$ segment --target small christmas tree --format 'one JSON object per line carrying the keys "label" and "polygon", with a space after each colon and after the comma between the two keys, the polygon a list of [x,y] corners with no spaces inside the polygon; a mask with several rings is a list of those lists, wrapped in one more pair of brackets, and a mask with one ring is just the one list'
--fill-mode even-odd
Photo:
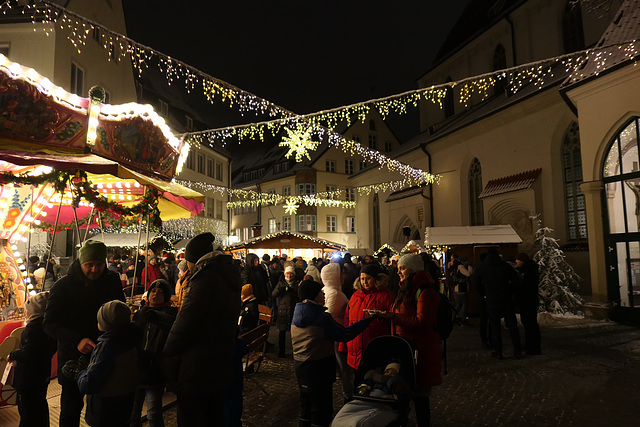
{"label": "small christmas tree", "polygon": [[534,246],[537,250],[532,259],[539,264],[539,292],[541,303],[539,311],[560,314],[570,313],[583,316],[583,298],[569,288],[577,289],[582,279],[566,261],[563,252],[559,247],[557,239],[550,237],[553,230],[547,227],[543,227],[539,221],[540,226],[535,235]]}

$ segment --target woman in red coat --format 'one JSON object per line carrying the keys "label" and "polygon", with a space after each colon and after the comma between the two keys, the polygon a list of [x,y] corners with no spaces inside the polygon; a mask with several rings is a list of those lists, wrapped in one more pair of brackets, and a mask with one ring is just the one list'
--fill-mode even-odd
{"label": "woman in red coat", "polygon": [[[351,297],[345,310],[344,321],[344,326],[347,327],[369,316],[364,310],[369,309],[384,311],[391,311],[395,295],[387,288],[388,276],[381,273],[381,269],[377,264],[371,263],[364,265],[361,269],[359,278],[355,280],[354,287],[355,291]],[[375,319],[369,327],[354,339],[346,343],[340,343],[338,351],[347,351],[347,364],[353,369],[357,369],[364,349],[372,339],[382,335],[389,335],[391,330],[390,320],[382,319]]]}
{"label": "woman in red coat", "polygon": [[429,398],[431,391],[431,387],[442,383],[441,367],[442,353],[441,342],[436,326],[437,313],[440,297],[434,288],[435,282],[428,272],[424,271],[424,265],[421,257],[415,253],[402,256],[398,262],[398,274],[400,278],[400,290],[394,305],[393,312],[381,317],[393,318],[393,329],[395,334],[406,339],[417,352],[416,368],[416,391],[414,399],[416,414],[417,425],[421,427],[430,425],[430,413]]}
{"label": "woman in red coat", "polygon": [[149,265],[145,266],[142,272],[142,283],[145,287],[146,291],[154,281],[161,279],[165,279],[165,277],[162,272],[162,271],[157,263],[157,258],[153,255],[149,260]]}

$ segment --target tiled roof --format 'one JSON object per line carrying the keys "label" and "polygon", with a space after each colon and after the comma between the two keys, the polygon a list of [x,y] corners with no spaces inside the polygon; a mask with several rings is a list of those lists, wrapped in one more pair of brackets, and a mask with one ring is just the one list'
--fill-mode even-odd
{"label": "tiled roof", "polygon": [[387,203],[393,201],[398,200],[416,195],[421,194],[424,187],[418,186],[407,188],[402,190],[396,191],[390,194],[386,200]]}
{"label": "tiled roof", "polygon": [[489,181],[482,192],[478,197],[480,199],[530,188],[540,174],[543,169],[539,168],[534,170],[528,171],[513,175]]}
{"label": "tiled roof", "polygon": [[[637,40],[640,36],[640,0],[626,0],[621,6],[607,29],[604,33],[595,47],[599,60],[588,60],[582,67],[567,78],[563,85],[565,87],[576,84],[597,76],[603,72],[617,68],[619,65],[637,60],[638,56],[637,43],[635,43],[630,47],[621,43]],[[601,47],[605,47],[602,49],[597,49]],[[606,57],[606,61],[602,60]]]}

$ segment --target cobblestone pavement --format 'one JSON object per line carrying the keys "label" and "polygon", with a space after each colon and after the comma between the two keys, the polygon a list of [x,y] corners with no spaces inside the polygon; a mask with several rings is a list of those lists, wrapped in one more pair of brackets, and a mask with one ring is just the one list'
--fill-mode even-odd
{"label": "cobblestone pavement", "polygon": [[[518,360],[513,358],[507,331],[502,331],[506,360],[496,360],[490,356],[490,352],[481,348],[476,326],[478,320],[471,319],[472,326],[457,326],[448,342],[448,358],[449,372],[442,385],[434,388],[431,400],[432,426],[637,426],[640,415],[640,329],[610,322],[600,322],[583,319],[560,319],[545,317],[542,321],[543,355],[525,357]],[[259,372],[245,383],[245,392],[243,426],[248,427],[266,426],[289,427],[297,425],[298,396],[290,349],[286,359],[277,359],[273,347]],[[176,425],[175,407],[166,410],[165,417],[168,426]],[[334,390],[335,411],[341,407],[342,401],[337,381]],[[275,327],[270,342],[277,342]],[[412,410],[410,425],[415,426]]]}

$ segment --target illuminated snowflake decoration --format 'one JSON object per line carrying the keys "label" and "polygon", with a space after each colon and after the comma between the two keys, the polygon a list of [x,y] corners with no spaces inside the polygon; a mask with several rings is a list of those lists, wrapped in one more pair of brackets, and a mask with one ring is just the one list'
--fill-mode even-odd
{"label": "illuminated snowflake decoration", "polygon": [[295,153],[295,158],[296,162],[300,162],[303,156],[310,160],[309,151],[313,151],[318,147],[318,142],[313,141],[311,138],[311,132],[308,128],[304,130],[300,127],[294,131],[288,128],[285,128],[289,136],[285,136],[279,146],[284,147],[289,147],[289,150],[285,156],[287,159]]}
{"label": "illuminated snowflake decoration", "polygon": [[295,215],[297,212],[298,206],[293,200],[289,200],[285,206],[284,204],[285,212],[290,215]]}

